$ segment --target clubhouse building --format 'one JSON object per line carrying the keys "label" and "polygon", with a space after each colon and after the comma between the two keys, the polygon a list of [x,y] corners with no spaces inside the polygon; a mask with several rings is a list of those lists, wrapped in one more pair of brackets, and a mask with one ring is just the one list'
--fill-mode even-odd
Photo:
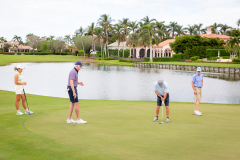
{"label": "clubhouse building", "polygon": [[33,49],[33,48],[29,46],[25,46],[21,44],[20,46],[18,41],[16,41],[12,40],[8,42],[4,42],[0,43],[0,49],[3,49],[4,44],[9,44],[12,46],[10,47],[8,52],[10,52],[14,50],[16,50],[16,52],[31,52],[29,51]]}

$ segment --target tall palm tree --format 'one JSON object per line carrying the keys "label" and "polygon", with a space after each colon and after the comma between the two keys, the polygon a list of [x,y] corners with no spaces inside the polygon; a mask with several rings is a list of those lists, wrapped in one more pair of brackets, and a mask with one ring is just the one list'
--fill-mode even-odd
{"label": "tall palm tree", "polygon": [[239,28],[240,25],[240,19],[238,19],[237,24]]}
{"label": "tall palm tree", "polygon": [[121,20],[119,20],[119,24],[122,26],[123,30],[123,37],[122,35],[123,41],[123,58],[124,56],[124,48],[126,41],[126,37],[129,33],[128,28],[129,23],[129,19],[127,18],[123,18],[121,22]]}
{"label": "tall palm tree", "polygon": [[14,34],[13,40],[15,40],[19,42],[19,41],[23,39],[19,36],[15,35]]}
{"label": "tall palm tree", "polygon": [[95,28],[94,32],[96,36],[97,40],[97,42],[101,47],[101,60],[103,58],[102,51],[102,44],[104,33],[103,29],[99,27]]}
{"label": "tall palm tree", "polygon": [[222,24],[217,24],[216,22],[212,25],[211,26],[212,28],[213,26],[212,31],[214,34],[219,34],[218,28],[222,26]]}
{"label": "tall palm tree", "polygon": [[66,44],[67,42],[69,46],[71,41],[71,36],[69,35],[65,35],[64,39],[66,42]]}
{"label": "tall palm tree", "polygon": [[176,28],[177,36],[185,35],[185,28],[182,27],[184,26],[177,25]]}
{"label": "tall palm tree", "polygon": [[[107,32],[109,27],[114,20],[109,16],[111,15],[104,14],[103,15],[102,14],[98,20],[98,24],[101,24],[99,25],[104,26],[106,39],[106,43],[104,48],[105,52],[106,55],[106,48],[108,44],[108,32]],[[108,56],[109,58],[109,53]]]}
{"label": "tall palm tree", "polygon": [[164,21],[160,22],[157,21],[155,24],[155,29],[161,31],[159,35],[158,33],[158,35],[161,42],[162,40],[163,39],[167,36],[168,32],[167,33],[166,26],[164,24],[165,22]]}
{"label": "tall palm tree", "polygon": [[240,53],[239,46],[240,40],[240,36],[236,36],[232,38],[230,38],[229,43],[231,47],[235,50],[235,53],[239,52],[239,60],[240,58]]}
{"label": "tall palm tree", "polygon": [[[84,30],[82,26],[80,26],[80,28],[74,32],[79,36],[82,37],[86,32],[85,28]],[[82,45],[84,54],[84,60],[85,58],[85,52],[83,43],[83,39],[82,41]]]}
{"label": "tall palm tree", "polygon": [[196,33],[196,29],[195,25],[190,26],[192,25],[188,25],[188,27],[184,28],[190,33],[188,34],[192,35]]}
{"label": "tall palm tree", "polygon": [[203,25],[202,23],[198,23],[200,24],[195,24],[196,31],[197,31],[199,35],[201,33],[201,29]]}
{"label": "tall palm tree", "polygon": [[132,33],[135,33],[135,29],[136,31],[138,29],[138,25],[137,21],[131,21],[133,22],[129,22],[129,26],[128,24],[130,33],[132,30]]}
{"label": "tall palm tree", "polygon": [[[131,45],[133,48],[133,53],[136,46],[138,46],[139,40],[139,34],[137,33],[131,33],[133,34],[129,35],[129,37],[126,43],[127,45]],[[135,57],[134,55],[133,57]]]}
{"label": "tall palm tree", "polygon": [[49,39],[52,40],[56,37],[54,36],[50,36]]}
{"label": "tall palm tree", "polygon": [[7,42],[7,41],[4,37],[0,37],[0,42]]}
{"label": "tall palm tree", "polygon": [[144,22],[143,24],[146,25],[151,23],[157,20],[155,19],[151,19],[147,16],[142,19],[140,20]]}
{"label": "tall palm tree", "polygon": [[144,26],[143,25],[143,29],[140,35],[148,34],[147,35],[149,36],[150,50],[150,62],[152,62],[152,48],[153,40],[155,40],[155,43],[158,44],[159,40],[158,36],[156,35],[158,34],[162,34],[162,32],[158,30],[153,29],[155,28],[155,23],[151,23],[149,24],[148,24]]}
{"label": "tall palm tree", "polygon": [[220,32],[224,35],[226,35],[228,29],[231,29],[233,27],[226,25],[228,24],[223,24],[225,25],[221,25],[221,27]]}
{"label": "tall palm tree", "polygon": [[174,38],[174,33],[178,25],[177,22],[170,22],[169,26],[171,29],[172,34],[172,38]]}
{"label": "tall palm tree", "polygon": [[208,29],[205,28],[201,29],[201,33],[204,34],[208,33],[207,32],[207,30]]}
{"label": "tall palm tree", "polygon": [[95,25],[93,21],[89,27],[88,25],[88,35],[91,35],[92,37],[92,50],[95,50],[94,41],[94,33]]}
{"label": "tall palm tree", "polygon": [[115,24],[113,28],[113,32],[114,31],[117,38],[118,44],[118,58],[119,56],[119,49],[120,43],[122,40],[124,31],[121,25],[119,24]]}

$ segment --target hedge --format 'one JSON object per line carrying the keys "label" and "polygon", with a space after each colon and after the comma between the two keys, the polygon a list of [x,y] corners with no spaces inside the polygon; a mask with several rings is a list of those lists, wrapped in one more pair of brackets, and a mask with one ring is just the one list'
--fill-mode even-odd
{"label": "hedge", "polygon": [[[118,56],[118,49],[109,49],[109,55],[112,56]],[[124,50],[124,57],[126,58],[128,58],[130,55],[130,51],[131,50],[128,49]],[[119,56],[122,57],[123,57],[122,54],[123,56],[123,50],[119,50]],[[106,52],[108,56],[108,52],[106,50]],[[105,53],[104,50],[103,53]]]}
{"label": "hedge", "polygon": [[218,56],[218,51],[220,51],[220,57],[224,56],[228,56],[231,54],[225,51],[227,50],[223,49],[207,49],[206,52],[206,58],[214,57]]}
{"label": "hedge", "polygon": [[233,60],[232,58],[232,62],[240,62],[240,59],[238,59],[234,58]]}
{"label": "hedge", "polygon": [[[180,61],[183,57],[183,55],[181,54],[174,54],[173,57],[153,57],[153,62],[158,62],[173,61]],[[143,57],[145,62],[149,62],[150,61],[150,57]]]}

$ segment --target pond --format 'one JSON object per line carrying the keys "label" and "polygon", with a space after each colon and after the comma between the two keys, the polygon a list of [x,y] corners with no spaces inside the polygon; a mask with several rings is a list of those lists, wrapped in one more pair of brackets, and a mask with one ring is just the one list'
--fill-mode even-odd
{"label": "pond", "polygon": [[[79,71],[79,81],[82,81],[86,85],[78,87],[79,99],[90,99],[113,100],[135,100],[154,101],[156,100],[156,96],[154,92],[154,84],[160,77],[169,84],[170,101],[185,102],[194,102],[194,97],[191,85],[191,79],[195,72],[191,71],[172,70],[164,69],[142,68],[119,66],[108,66],[93,64],[87,64]],[[31,94],[58,97],[69,98],[66,89],[69,72],[74,66],[74,62],[68,63],[21,63],[25,68],[23,72],[24,80],[28,83],[25,87],[26,93]],[[203,95],[202,102],[213,103],[221,103],[240,104],[240,83],[239,78],[234,78],[234,75],[227,75],[219,73],[203,73],[204,77]],[[15,72],[13,68],[19,63],[13,63],[8,66],[0,66],[0,90],[14,91],[14,81],[13,77]]]}

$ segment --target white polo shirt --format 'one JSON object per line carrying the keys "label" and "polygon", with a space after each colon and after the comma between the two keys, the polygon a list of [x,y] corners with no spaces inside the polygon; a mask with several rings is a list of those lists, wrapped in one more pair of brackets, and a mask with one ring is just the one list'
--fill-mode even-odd
{"label": "white polo shirt", "polygon": [[156,91],[162,96],[164,96],[164,92],[165,92],[169,93],[168,88],[168,84],[164,81],[163,85],[161,88],[158,83],[159,82],[155,82],[154,87],[154,91]]}

